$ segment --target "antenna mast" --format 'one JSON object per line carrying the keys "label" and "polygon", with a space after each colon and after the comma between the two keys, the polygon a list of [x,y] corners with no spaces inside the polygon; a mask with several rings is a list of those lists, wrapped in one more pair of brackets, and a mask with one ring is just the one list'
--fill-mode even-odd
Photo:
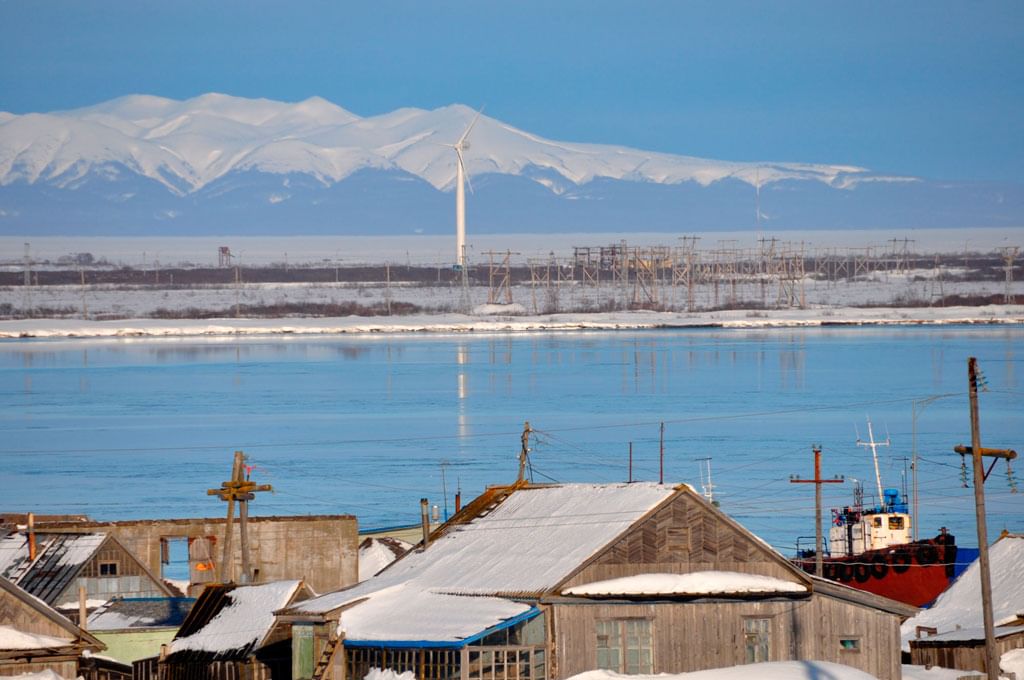
{"label": "antenna mast", "polygon": [[[700,474],[702,494],[710,503],[714,504],[714,485],[712,481],[711,463],[712,457],[705,457],[696,459],[700,464]],[[706,472],[706,481],[705,479]]]}
{"label": "antenna mast", "polygon": [[877,451],[877,446],[889,446],[890,442],[888,436],[884,442],[876,442],[873,437],[872,423],[868,417],[867,422],[869,437],[869,442],[864,442],[858,438],[856,444],[860,446],[870,447],[872,454],[878,494],[878,503],[881,505],[884,501],[884,495],[880,475]]}

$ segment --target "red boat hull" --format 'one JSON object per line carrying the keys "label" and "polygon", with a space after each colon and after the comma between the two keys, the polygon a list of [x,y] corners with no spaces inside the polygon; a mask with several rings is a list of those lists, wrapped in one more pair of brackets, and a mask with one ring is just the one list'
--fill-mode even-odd
{"label": "red boat hull", "polygon": [[[910,543],[843,557],[827,557],[823,559],[823,574],[825,578],[862,590],[919,607],[931,604],[949,585],[953,575],[957,549],[952,535],[942,534],[934,539]],[[815,573],[815,560],[812,556],[795,559],[795,563],[809,573]]]}

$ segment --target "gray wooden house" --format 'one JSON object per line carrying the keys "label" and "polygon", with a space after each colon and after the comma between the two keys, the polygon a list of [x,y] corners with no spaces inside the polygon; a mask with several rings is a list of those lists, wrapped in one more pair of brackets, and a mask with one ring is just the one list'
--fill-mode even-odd
{"label": "gray wooden house", "polygon": [[83,673],[80,664],[84,654],[98,652],[104,649],[104,645],[96,638],[80,628],[45,603],[29,594],[6,579],[0,577],[0,676],[9,676],[50,670],[64,678],[74,678]]}
{"label": "gray wooden house", "polygon": [[173,594],[167,585],[152,573],[111,535],[102,533],[98,534],[35,532],[31,534],[19,531],[0,539],[0,574],[77,622],[79,606],[79,586],[84,586],[90,609],[115,597],[169,597]]}
{"label": "gray wooden house", "polygon": [[491,488],[431,534],[426,544],[414,548],[371,579],[353,587],[314,598],[279,612],[279,622],[292,627],[293,679],[360,680],[371,667],[414,672],[419,680],[559,680],[597,667],[627,674],[676,673],[764,661],[819,660],[845,664],[884,678],[901,677],[899,623],[917,609],[807,575],[690,488],[647,483],[539,485],[523,484]]}
{"label": "gray wooden house", "polygon": [[[910,641],[911,663],[928,667],[937,666],[943,668],[987,672],[987,661],[984,628],[972,627],[926,637]],[[1024,648],[1024,620],[1015,625],[995,626],[994,634],[998,657],[1012,650]]]}

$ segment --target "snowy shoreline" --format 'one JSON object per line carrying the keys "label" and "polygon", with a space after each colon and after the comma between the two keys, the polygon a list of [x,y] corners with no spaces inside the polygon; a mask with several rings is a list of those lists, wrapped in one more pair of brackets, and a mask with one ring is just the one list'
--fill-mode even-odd
{"label": "snowy shoreline", "polygon": [[412,333],[487,333],[719,328],[724,329],[754,329],[894,325],[1024,325],[1024,305],[992,305],[981,307],[911,308],[840,308],[760,311],[740,310],[694,313],[636,311],[632,312],[580,313],[526,316],[446,314],[379,317],[236,319],[129,319],[106,321],[49,318],[0,321],[0,338],[86,338],[293,335],[405,334]]}

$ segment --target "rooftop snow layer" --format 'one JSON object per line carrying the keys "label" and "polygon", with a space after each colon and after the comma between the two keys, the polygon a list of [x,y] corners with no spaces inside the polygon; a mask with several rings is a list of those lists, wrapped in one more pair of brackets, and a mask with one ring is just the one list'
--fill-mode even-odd
{"label": "rooftop snow layer", "polygon": [[75,641],[70,638],[60,638],[38,634],[27,633],[6,625],[0,625],[0,650],[28,650],[61,648],[73,645]]}
{"label": "rooftop snow layer", "polygon": [[643,574],[590,583],[565,589],[562,594],[569,595],[725,595],[763,593],[806,592],[808,588],[801,584],[768,576],[726,571],[703,571],[684,574],[658,573]]}
{"label": "rooftop snow layer", "polygon": [[345,634],[346,642],[377,641],[387,642],[423,640],[428,629],[430,642],[458,642],[531,610],[531,606],[502,598],[461,596],[420,590],[407,584],[387,589],[372,595],[369,601],[343,613],[341,629]]}
{"label": "rooftop snow layer", "polygon": [[410,548],[412,544],[402,540],[390,537],[379,538],[371,537],[366,539],[360,544],[358,558],[359,581],[364,581],[376,574]]}
{"label": "rooftop snow layer", "polygon": [[154,627],[159,628],[179,628],[195,601],[193,598],[119,598],[110,601],[89,616],[88,631],[104,631]]}
{"label": "rooftop snow layer", "polygon": [[[940,634],[955,631],[959,625],[962,629],[983,627],[982,615],[979,561],[975,560],[949,589],[940,595],[932,607],[907,620],[901,627],[901,634],[904,650],[909,650],[909,641],[914,638],[917,626],[935,627]],[[1024,610],[1024,579],[1021,575],[1024,562],[1024,536],[1009,535],[997,541],[990,548],[990,558],[993,611],[994,624],[998,626],[1014,621]]]}
{"label": "rooftop snow layer", "polygon": [[173,639],[170,652],[197,651],[216,653],[224,653],[257,645],[269,632],[275,621],[274,612],[286,606],[302,583],[298,579],[257,585],[236,587],[225,596],[231,601],[200,630],[186,637]]}
{"label": "rooftop snow layer", "polygon": [[323,613],[391,586],[409,582],[420,589],[453,594],[479,595],[540,593],[555,586],[574,569],[651,510],[674,493],[674,487],[650,483],[604,485],[572,484],[521,489],[511,494],[493,510],[465,524],[457,525],[430,544],[426,551],[409,553],[374,578],[350,588],[299,603],[295,610],[312,613]]}

